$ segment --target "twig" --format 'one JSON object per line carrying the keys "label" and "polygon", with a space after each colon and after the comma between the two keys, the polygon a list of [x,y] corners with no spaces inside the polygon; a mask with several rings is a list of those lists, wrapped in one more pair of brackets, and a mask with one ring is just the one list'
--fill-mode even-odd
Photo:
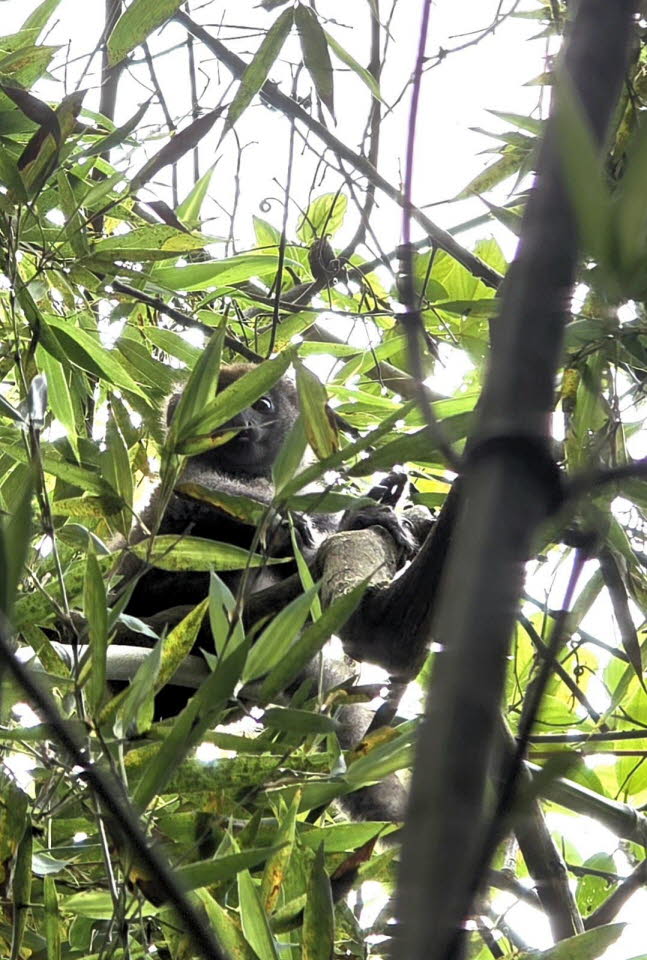
{"label": "twig", "polygon": [[[333,134],[290,97],[280,91],[277,85],[267,80],[259,94],[262,100],[278,110],[302,123],[320,138],[324,144],[338,156],[349,163],[399,206],[404,206],[406,201],[402,193],[398,190],[375,169],[368,159],[357,153]],[[444,250],[465,267],[471,273],[489,286],[497,288],[501,280],[500,275],[477,257],[458,244],[451,235],[439,227],[418,208],[413,206],[411,213],[414,220],[424,229],[435,245]],[[242,78],[246,63],[182,11],[175,13],[175,19],[204,44],[238,79]]]}

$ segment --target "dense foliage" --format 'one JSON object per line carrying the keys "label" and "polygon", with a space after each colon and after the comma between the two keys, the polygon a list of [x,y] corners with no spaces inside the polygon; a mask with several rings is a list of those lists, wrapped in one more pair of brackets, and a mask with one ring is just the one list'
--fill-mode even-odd
{"label": "dense foliage", "polygon": [[[397,246],[400,214],[384,218],[383,203],[407,206],[398,188],[378,171],[392,144],[379,136],[397,93],[380,88],[380,74],[398,58],[397,3],[365,2],[350,54],[332,0],[311,4],[265,0],[238,32],[214,26],[222,5],[212,2],[185,14],[180,0],[108,0],[99,99],[79,86],[70,94],[52,70],[87,54],[47,42],[60,0],[43,0],[15,33],[0,38],[0,511],[0,602],[3,635],[36,652],[71,740],[124,791],[151,839],[229,958],[383,956],[388,947],[398,848],[374,843],[392,824],[349,822],[335,805],[337,797],[410,766],[416,719],[403,720],[344,757],[337,741],[335,711],[355,695],[345,689],[277,704],[277,693],[338,627],[358,596],[322,610],[307,567],[301,567],[305,591],[275,623],[246,636],[234,600],[215,577],[209,598],[143,660],[127,692],[109,693],[110,645],[124,608],[111,597],[121,551],[155,483],[172,489],[186,455],[293,366],[303,415],[275,467],[276,510],[342,511],[394,466],[410,473],[412,500],[438,509],[453,478],[446,454],[464,449],[484,376],[499,282],[508,265],[494,234],[516,233],[545,115],[499,115],[507,125],[493,161],[464,191],[490,196],[480,241],[462,248],[459,229],[446,234],[415,206],[414,291],[424,327],[423,363],[429,401],[442,432],[435,446],[425,425],[399,311]],[[555,396],[556,456],[566,476],[580,480],[561,515],[544,529],[528,574],[528,593],[512,643],[502,712],[514,733],[530,706],[576,548],[595,537],[534,722],[528,761],[554,843],[529,867],[512,838],[500,847],[470,929],[471,956],[493,956],[546,943],[546,904],[534,892],[564,857],[587,930],[568,956],[597,957],[622,931],[611,923],[625,900],[645,881],[647,706],[642,664],[647,593],[644,536],[647,495],[638,460],[644,451],[642,395],[647,363],[644,311],[646,202],[644,121],[645,57],[636,50],[603,170],[574,103],[563,133],[567,175],[586,253]],[[7,669],[2,673],[0,732],[6,764],[0,772],[0,955],[15,958],[140,957],[152,949],[175,958],[197,955],[178,917],[46,713],[28,714],[25,691]],[[204,616],[227,642],[200,694],[209,712],[153,724],[151,699],[191,648]],[[227,570],[248,563],[248,556],[188,537],[177,543],[140,543],[140,555],[171,570]],[[213,400],[219,364],[242,358],[264,361],[233,397]],[[564,26],[564,5],[551,1],[510,15],[530,19],[556,51]],[[228,728],[239,683],[262,678],[258,708],[239,726]],[[184,386],[188,402],[168,438],[163,428],[165,400]],[[245,167],[243,138],[257,139],[269,166]],[[459,370],[451,394],[439,392],[434,376]],[[333,901],[330,890],[346,874],[354,895]],[[398,81],[407,88],[415,53],[408,45]],[[592,843],[580,839],[584,817],[612,831],[592,830]],[[241,503],[228,505],[257,523],[259,510]],[[608,467],[616,472],[597,486],[587,481]],[[432,666],[433,653],[414,687],[418,694]],[[501,183],[522,191],[501,202]],[[270,182],[278,142],[280,181]],[[174,58],[174,79],[164,74],[166,56]],[[68,659],[54,641],[72,641]],[[541,85],[553,82],[549,60]]]}

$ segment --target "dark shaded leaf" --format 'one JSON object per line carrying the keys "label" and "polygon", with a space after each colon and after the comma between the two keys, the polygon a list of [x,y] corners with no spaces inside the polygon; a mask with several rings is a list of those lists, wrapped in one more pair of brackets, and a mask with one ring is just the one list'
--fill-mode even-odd
{"label": "dark shaded leaf", "polygon": [[174,136],[149,160],[144,164],[131,180],[131,191],[135,192],[166,166],[176,162],[187,152],[196,146],[210,130],[222,112],[223,107],[218,107],[194,121]]}
{"label": "dark shaded leaf", "polygon": [[301,43],[305,66],[312,78],[317,94],[334,118],[334,87],[333,72],[329,54],[327,37],[314,11],[310,8],[299,4],[295,11],[295,20]]}

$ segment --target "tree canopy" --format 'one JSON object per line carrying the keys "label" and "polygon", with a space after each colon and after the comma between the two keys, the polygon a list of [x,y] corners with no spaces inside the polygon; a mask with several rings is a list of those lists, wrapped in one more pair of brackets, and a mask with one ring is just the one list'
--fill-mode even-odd
{"label": "tree canopy", "polygon": [[[643,663],[647,609],[644,384],[647,367],[647,214],[644,19],[630,0],[491,4],[462,37],[438,39],[428,5],[371,0],[342,9],[330,0],[262,0],[260,5],[106,0],[101,22],[70,29],[84,6],[60,0],[13,2],[17,30],[0,38],[0,767],[0,954],[14,960],[160,956],[322,960],[334,957],[482,958],[546,948],[545,958],[598,958],[616,940],[622,958],[638,953],[647,838],[647,701]],[[363,674],[359,684],[281,692],[391,579],[389,553],[358,556],[353,583],[299,565],[299,588],[278,616],[251,627],[217,573],[262,561],[226,544],[189,537],[128,542],[155,485],[170,495],[186,458],[208,447],[216,430],[272,387],[290,369],[295,380],[301,416],[274,466],[274,514],[337,513],[355,507],[392,470],[409,478],[407,499],[434,512],[437,532],[452,526],[433,574],[436,622],[416,639],[429,654],[400,707],[386,675]],[[536,96],[525,114],[495,103],[487,159],[471,157],[470,173],[452,196],[432,182],[433,150],[452,151],[452,130],[434,128],[429,85],[502,34],[497,52],[525,37],[544,44],[525,79]],[[165,633],[124,615],[128,593],[114,593],[127,549],[162,569],[213,571],[209,596]],[[338,801],[395,773],[407,785],[419,741],[403,857],[396,823],[349,819]],[[172,721],[153,722],[153,697],[192,652],[202,623],[210,623],[218,656],[188,663],[203,682],[187,709]],[[339,709],[368,702],[376,721],[362,742],[341,749]],[[221,363],[258,363],[231,391],[214,396]],[[216,504],[263,531],[272,518],[250,500]],[[182,406],[167,432],[165,402],[183,389]],[[406,583],[432,590],[432,568],[424,568]],[[125,634],[141,643],[126,665],[119,648]],[[254,706],[239,695],[243,684],[254,685]],[[363,635],[357,660],[372,660]]]}

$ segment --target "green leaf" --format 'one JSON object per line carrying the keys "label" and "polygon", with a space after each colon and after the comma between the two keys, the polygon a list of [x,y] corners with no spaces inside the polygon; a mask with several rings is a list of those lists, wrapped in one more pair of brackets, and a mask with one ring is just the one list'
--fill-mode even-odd
{"label": "green leaf", "polygon": [[372,74],[352,57],[330,33],[324,31],[327,42],[329,47],[338,58],[356,74],[369,89],[376,99],[382,100],[378,82]]}
{"label": "green leaf", "polygon": [[132,519],[133,498],[134,494],[132,473],[126,444],[112,412],[111,412],[106,429],[106,448],[100,454],[100,466],[103,476],[123,503],[123,507],[115,517],[114,522],[117,529],[127,541],[130,530]]}
{"label": "green leaf", "polygon": [[511,176],[518,171],[525,157],[525,153],[515,148],[506,148],[501,157],[491,164],[474,178],[457,194],[456,199],[463,199],[487,192]]}
{"label": "green leaf", "polygon": [[0,610],[6,620],[10,622],[14,602],[30,544],[31,528],[31,510],[32,484],[30,480],[25,486],[21,496],[16,504],[10,517],[0,522]]}
{"label": "green leaf", "polygon": [[61,0],[43,0],[25,20],[22,25],[21,30],[33,30],[39,32],[43,29],[54,12],[60,4]]}
{"label": "green leaf", "polygon": [[266,710],[264,714],[263,721],[268,727],[288,733],[296,733],[300,735],[330,733],[338,732],[340,724],[332,718],[323,714],[318,714],[311,711],[288,708],[274,707]]}
{"label": "green leaf", "polygon": [[561,71],[556,79],[556,87],[558,108],[556,113],[558,145],[568,192],[575,211],[582,243],[599,264],[609,264],[610,212],[610,195],[604,181],[604,154],[595,143],[592,132],[571,81],[565,71]]}
{"label": "green leaf", "polygon": [[183,0],[157,0],[153,3],[148,0],[134,0],[119,18],[110,35],[107,43],[109,62],[112,67],[118,63],[137,46],[143,43],[152,32],[170,19],[180,6]]}
{"label": "green leaf", "polygon": [[315,374],[310,371],[304,364],[297,362],[295,366],[296,370],[296,381],[299,400],[299,407],[305,430],[306,436],[310,445],[318,458],[322,460],[334,454],[339,448],[339,439],[328,410],[328,399],[325,387],[321,383]]}
{"label": "green leaf", "polygon": [[239,902],[242,927],[246,939],[257,955],[260,960],[279,960],[277,947],[271,932],[266,913],[260,899],[258,890],[248,870],[239,871],[237,878]]}
{"label": "green leaf", "polygon": [[614,923],[600,926],[564,940],[544,951],[534,951],[518,954],[518,960],[573,960],[595,960],[611,946],[618,938],[626,927],[626,923]]}
{"label": "green leaf", "polygon": [[211,505],[243,522],[253,526],[258,525],[267,511],[266,505],[245,496],[238,496],[226,493],[222,491],[208,488],[193,482],[181,481],[174,486],[176,492],[194,499]]}
{"label": "green leaf", "polygon": [[289,808],[285,810],[283,802],[279,802],[281,807],[278,831],[273,839],[277,847],[267,860],[262,879],[260,897],[266,912],[270,913],[275,907],[279,898],[294,846],[296,831],[297,816],[299,809],[301,794],[301,790],[295,790]]}
{"label": "green leaf", "polygon": [[300,39],[305,66],[312,79],[318,96],[334,118],[334,79],[326,35],[314,11],[309,7],[298,4],[295,11],[295,21]]}
{"label": "green leaf", "polygon": [[[107,350],[91,334],[67,321],[49,315],[46,322],[64,353],[77,366],[117,387],[124,389],[146,399],[146,395],[125,370],[117,358],[115,352]],[[48,345],[44,343],[44,347],[48,350]]]}
{"label": "green leaf", "polygon": [[175,868],[175,876],[185,892],[203,887],[216,885],[232,879],[243,870],[250,870],[262,863],[274,852],[275,847],[250,848],[242,852],[216,857],[210,860],[181,865]]}
{"label": "green leaf", "polygon": [[333,901],[330,881],[325,870],[324,848],[322,844],[316,852],[308,881],[302,935],[302,960],[328,960],[334,953],[335,930]]}
{"label": "green leaf", "polygon": [[181,254],[204,248],[209,241],[205,238],[193,235],[164,224],[155,224],[137,228],[119,236],[108,237],[96,243],[94,249],[95,255],[113,258],[114,260],[143,261],[174,257]]}
{"label": "green leaf", "polygon": [[10,960],[17,960],[22,956],[21,947],[29,913],[28,905],[31,900],[32,880],[32,860],[33,842],[32,825],[31,820],[27,818],[22,836],[17,849],[11,885],[11,895],[13,903],[13,924]]}
{"label": "green leaf", "polygon": [[150,537],[131,547],[131,552],[141,559],[163,570],[174,571],[190,570],[207,572],[212,569],[222,571],[243,569],[247,566],[256,567],[266,564],[285,562],[275,558],[268,559],[256,554],[251,554],[245,549],[225,543],[194,537],[179,538],[174,535],[159,535],[154,538],[154,544],[151,550]]}
{"label": "green leaf", "polygon": [[[247,253],[216,261],[188,264],[184,266],[158,268],[155,275],[156,282],[171,290],[184,290],[189,291],[206,289],[217,284],[223,286],[242,282],[254,277],[264,276],[277,270],[278,254]],[[286,263],[296,269],[300,269],[300,264],[286,257]]]}
{"label": "green leaf", "polygon": [[269,702],[294,679],[319,651],[328,638],[338,632],[358,606],[365,591],[367,584],[361,583],[350,591],[336,599],[324,612],[316,622],[310,625],[263,682],[260,693],[261,702]]}
{"label": "green leaf", "polygon": [[640,124],[636,130],[628,151],[624,174],[612,201],[611,222],[616,244],[619,265],[624,272],[630,275],[635,271],[643,272],[644,266],[647,226],[647,178],[645,170],[647,162],[647,130]]}
{"label": "green leaf", "polygon": [[348,197],[342,193],[328,193],[317,197],[309,206],[297,229],[297,235],[302,242],[308,245],[312,244],[316,239],[334,235],[341,226],[343,222],[348,203]]}
{"label": "green leaf", "polygon": [[253,220],[254,228],[257,244],[259,248],[278,247],[280,243],[281,233],[267,221],[254,215]]}
{"label": "green leaf", "polygon": [[100,154],[108,154],[114,147],[118,146],[126,140],[139,126],[151,103],[151,98],[142,104],[139,107],[129,120],[93,144],[83,150],[78,156],[81,157],[88,157]]}
{"label": "green leaf", "polygon": [[[41,461],[45,472],[50,474],[75,486],[98,495],[109,495],[111,491],[96,471],[70,463],[57,455],[47,452],[50,448],[45,446]],[[0,440],[0,449],[13,459],[24,464],[29,464],[29,457],[22,444],[10,444]]]}
{"label": "green leaf", "polygon": [[202,437],[210,434],[237,414],[249,407],[272,388],[284,374],[292,360],[292,351],[288,350],[256,366],[235,381],[204,406],[201,412],[182,426],[186,437]]}
{"label": "green leaf", "polygon": [[204,910],[211,925],[222,947],[224,956],[230,957],[234,960],[258,960],[257,956],[248,943],[241,931],[237,914],[222,907],[206,889],[201,889],[191,894]]}
{"label": "green leaf", "polygon": [[97,712],[105,695],[106,667],[106,656],[108,636],[107,623],[107,597],[101,569],[93,552],[87,554],[84,588],[83,609],[88,626],[90,649],[90,669],[87,682],[88,699],[93,715]]}
{"label": "green leaf", "polygon": [[272,476],[277,498],[279,498],[284,485],[294,477],[302,463],[307,444],[307,440],[302,417],[298,416],[291,428],[272,466]]}
{"label": "green leaf", "polygon": [[216,393],[220,368],[222,350],[225,334],[225,327],[222,323],[219,328],[213,333],[199,357],[180,396],[179,400],[173,409],[165,449],[174,452],[179,439],[187,435],[187,426],[200,416]]}
{"label": "green leaf", "polygon": [[121,739],[146,733],[150,728],[154,715],[154,694],[157,687],[162,647],[161,641],[156,643],[148,656],[140,665],[126,690],[115,699],[117,702],[109,703],[102,717],[103,721],[116,710],[116,714],[113,727],[115,736]]}
{"label": "green leaf", "polygon": [[61,932],[63,928],[62,920],[59,913],[57,892],[55,880],[51,877],[44,877],[43,885],[44,930],[47,944],[47,960],[61,960]]}
{"label": "green leaf", "polygon": [[318,592],[318,587],[314,586],[294,599],[271,620],[252,647],[243,671],[243,682],[250,682],[268,673],[281,661],[302,628],[308,616],[312,603]]}
{"label": "green leaf", "polygon": [[293,24],[293,9],[288,9],[281,14],[268,30],[255,55],[244,71],[237,91],[230,105],[225,123],[223,135],[231,129],[266,81],[270,70],[280,52]]}
{"label": "green leaf", "polygon": [[208,190],[215,167],[215,165],[207,170],[194,185],[187,196],[179,205],[176,210],[176,214],[181,221],[185,223],[191,228],[198,228],[200,221],[200,215],[203,203],[207,195]]}

